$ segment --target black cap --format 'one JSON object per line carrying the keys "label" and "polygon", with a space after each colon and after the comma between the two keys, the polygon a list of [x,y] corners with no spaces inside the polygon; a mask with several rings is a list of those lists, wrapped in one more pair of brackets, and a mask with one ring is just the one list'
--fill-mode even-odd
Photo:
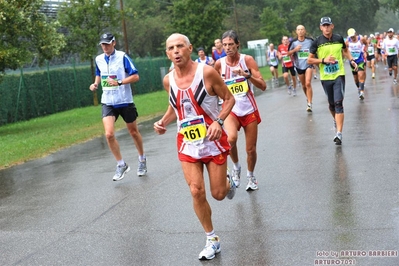
{"label": "black cap", "polygon": [[197,47],[197,52],[202,51],[200,50],[204,51],[204,48],[203,47],[199,47],[198,49]]}
{"label": "black cap", "polygon": [[322,17],[320,21],[320,25],[328,24],[332,24],[331,18],[329,17]]}
{"label": "black cap", "polygon": [[110,44],[113,40],[114,42],[115,38],[113,34],[109,33],[105,33],[103,34],[102,34],[100,38],[100,43],[98,44]]}

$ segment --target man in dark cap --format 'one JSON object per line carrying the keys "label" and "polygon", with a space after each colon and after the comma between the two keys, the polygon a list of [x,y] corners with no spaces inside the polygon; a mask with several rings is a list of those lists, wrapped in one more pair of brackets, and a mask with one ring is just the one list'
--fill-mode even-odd
{"label": "man in dark cap", "polygon": [[122,51],[116,51],[115,46],[116,42],[113,33],[103,33],[100,38],[100,44],[104,53],[97,56],[95,60],[96,64],[96,75],[94,83],[88,88],[92,91],[97,90],[100,83],[103,91],[101,99],[102,107],[102,118],[108,145],[117,162],[116,172],[113,178],[114,181],[121,180],[130,169],[123,159],[121,154],[119,145],[115,135],[114,124],[120,115],[125,122],[128,130],[134,141],[139,157],[137,175],[142,176],[146,174],[147,170],[142,138],[138,128],[136,120],[138,116],[137,110],[133,101],[133,97],[130,83],[134,83],[139,81],[138,71],[133,63],[132,59]]}
{"label": "man in dark cap", "polygon": [[331,114],[334,120],[334,126],[336,130],[336,135],[333,139],[336,145],[342,145],[342,132],[344,120],[344,112],[343,103],[345,87],[345,75],[344,64],[342,54],[349,60],[355,71],[357,71],[357,65],[349,51],[342,36],[333,33],[334,25],[332,22],[330,17],[322,17],[320,21],[320,30],[322,31],[322,35],[316,38],[312,44],[308,58],[308,64],[320,64],[320,79],[325,92],[328,98],[329,108]]}
{"label": "man in dark cap", "polygon": [[392,76],[392,69],[394,73],[393,80],[393,84],[397,84],[397,72],[398,74],[397,67],[398,62],[399,44],[399,40],[395,38],[394,37],[394,32],[393,28],[389,28],[388,32],[387,33],[387,38],[384,39],[383,44],[383,49],[387,58],[388,70],[389,76]]}

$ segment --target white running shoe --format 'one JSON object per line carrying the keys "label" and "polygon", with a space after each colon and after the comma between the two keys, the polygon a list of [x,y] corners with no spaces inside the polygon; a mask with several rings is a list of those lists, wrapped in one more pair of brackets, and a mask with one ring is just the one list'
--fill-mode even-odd
{"label": "white running shoe", "polygon": [[229,170],[227,170],[227,180],[228,180],[230,184],[230,188],[229,191],[226,196],[227,196],[228,199],[232,199],[235,195],[236,191],[236,187],[235,183],[232,178],[230,174],[229,175]]}
{"label": "white running shoe", "polygon": [[308,112],[312,112],[312,105],[313,104],[309,103],[308,102],[306,111]]}
{"label": "white running shoe", "polygon": [[214,258],[216,254],[220,252],[221,251],[220,242],[220,238],[217,236],[216,236],[212,238],[207,238],[206,244],[203,250],[200,252],[199,256],[199,260],[210,260]]}
{"label": "white running shoe", "polygon": [[359,95],[359,99],[362,100],[364,100],[364,92],[362,91],[360,91]]}
{"label": "white running shoe", "polygon": [[288,86],[287,91],[287,92],[290,96],[292,91],[292,86],[290,86],[292,85]]}
{"label": "white running shoe", "polygon": [[396,84],[397,84],[397,80],[395,79],[393,79],[393,83]]}
{"label": "white running shoe", "polygon": [[238,188],[240,185],[240,180],[241,168],[237,170],[234,170],[233,168],[232,174],[232,178],[234,182],[236,187]]}
{"label": "white running shoe", "polygon": [[296,90],[294,87],[293,92],[293,96],[295,97],[297,95]]}
{"label": "white running shoe", "polygon": [[247,177],[248,181],[248,183],[246,187],[246,191],[257,190],[258,188],[258,183],[255,177],[253,176],[251,177]]}
{"label": "white running shoe", "polygon": [[342,134],[341,132],[337,132],[336,137],[335,135],[334,141],[336,145],[341,145],[342,143]]}
{"label": "white running shoe", "polygon": [[146,175],[147,172],[146,159],[142,162],[139,161],[138,163],[137,176],[142,176]]}
{"label": "white running shoe", "polygon": [[124,178],[125,174],[130,171],[130,167],[125,163],[126,164],[122,166],[118,165],[117,164],[115,175],[113,177],[113,181],[118,181]]}

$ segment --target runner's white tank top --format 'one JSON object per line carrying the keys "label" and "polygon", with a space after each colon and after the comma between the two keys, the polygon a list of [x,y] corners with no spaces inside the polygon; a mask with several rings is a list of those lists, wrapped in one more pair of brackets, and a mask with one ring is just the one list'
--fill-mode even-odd
{"label": "runner's white tank top", "polygon": [[230,146],[227,140],[227,134],[223,128],[222,137],[216,141],[209,141],[206,137],[206,130],[215,120],[219,116],[218,95],[213,96],[209,95],[205,87],[203,74],[203,70],[206,64],[196,63],[197,67],[195,75],[191,85],[187,88],[179,88],[174,80],[175,69],[168,74],[170,87],[169,100],[170,105],[174,108],[177,118],[177,147],[179,152],[197,159],[218,155],[229,150]]}
{"label": "runner's white tank top", "polygon": [[[249,80],[245,80],[248,85],[248,90],[243,93],[238,93],[231,87],[229,87],[230,91],[234,95],[235,99],[235,104],[232,110],[233,113],[238,116],[244,116],[250,114],[254,112],[258,109],[256,104],[255,97],[253,91],[253,84]],[[226,63],[226,57],[220,58],[221,64],[221,75],[227,84],[233,79],[241,81],[245,77],[233,75],[235,74],[231,71],[237,67],[241,67],[244,71],[249,70],[245,62],[245,54],[241,54],[239,62],[236,66],[228,66]],[[245,88],[245,84],[240,82],[242,84]]]}

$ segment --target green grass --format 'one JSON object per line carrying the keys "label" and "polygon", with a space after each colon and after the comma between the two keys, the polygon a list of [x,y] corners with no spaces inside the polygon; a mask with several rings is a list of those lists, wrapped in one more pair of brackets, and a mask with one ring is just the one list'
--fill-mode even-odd
{"label": "green grass", "polygon": [[[101,106],[92,106],[88,107],[80,108],[22,122],[5,125],[0,127],[0,169],[2,169],[34,159],[43,157],[47,155],[75,144],[82,143],[105,134],[101,120]],[[166,92],[163,90],[161,91],[135,96],[135,101],[139,114],[138,123],[148,120],[161,115],[166,111],[168,104],[168,98]],[[271,74],[268,67],[259,68],[264,79],[271,79]],[[115,126],[116,130],[125,128],[125,123],[119,118]]]}
{"label": "green grass", "polygon": [[[95,106],[80,108],[26,121],[11,124],[0,127],[0,148],[1,152],[0,163],[0,169],[6,168],[33,159],[42,157],[59,150],[75,144],[84,142],[104,134],[104,130],[101,120],[101,106]],[[150,119],[165,112],[168,105],[168,100],[166,92],[162,91],[135,96],[135,102],[139,112],[138,123]],[[122,119],[118,119],[116,126],[116,130],[123,129],[125,125]]]}
{"label": "green grass", "polygon": [[261,74],[265,80],[268,80],[272,78],[272,73],[271,75],[270,68],[267,66],[259,68]]}

